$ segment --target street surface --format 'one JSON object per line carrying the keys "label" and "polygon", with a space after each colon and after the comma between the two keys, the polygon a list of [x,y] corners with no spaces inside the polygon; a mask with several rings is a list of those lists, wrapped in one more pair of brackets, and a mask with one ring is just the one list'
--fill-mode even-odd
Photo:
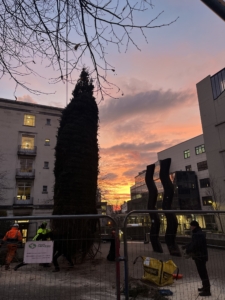
{"label": "street surface", "polygon": [[[9,271],[5,271],[3,266],[0,270],[0,296],[1,300],[41,300],[75,300],[101,300],[116,299],[116,274],[115,263],[106,260],[110,245],[109,243],[102,243],[100,251],[94,261],[88,261],[83,264],[77,265],[73,268],[69,268],[64,257],[59,258],[59,263],[62,271],[56,273],[52,273],[53,267],[47,268],[33,264],[24,266],[16,271],[12,268],[18,263],[12,263]],[[168,252],[166,245],[163,244],[164,254],[159,254],[153,252],[150,244],[145,244],[142,242],[128,242],[129,265],[129,275],[131,280],[139,282],[143,275],[142,259],[139,259],[134,266],[133,262],[137,256],[150,256],[165,261],[172,259],[179,268],[179,273],[183,274],[183,279],[176,280],[172,286],[163,287],[171,290],[174,294],[167,299],[182,300],[206,299],[202,297],[198,296],[197,288],[202,285],[196,271],[195,265],[192,259],[186,259],[182,257],[171,257]],[[209,254],[208,271],[211,282],[212,296],[206,298],[214,300],[225,300],[225,250],[209,249]],[[121,283],[121,290],[123,290],[124,278],[123,261],[120,265]],[[121,243],[120,254],[123,257],[123,243]],[[152,299],[139,296],[135,299]],[[120,299],[124,299],[123,294]]]}

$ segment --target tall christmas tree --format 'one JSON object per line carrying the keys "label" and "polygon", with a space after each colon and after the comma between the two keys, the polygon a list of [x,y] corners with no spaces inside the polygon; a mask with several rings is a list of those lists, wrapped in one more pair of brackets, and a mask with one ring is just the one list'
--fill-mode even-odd
{"label": "tall christmas tree", "polygon": [[[57,136],[57,141],[55,151],[55,164],[54,173],[55,177],[54,196],[54,206],[53,215],[67,215],[96,214],[96,198],[99,156],[97,135],[98,131],[98,108],[93,93],[94,86],[87,70],[83,69],[73,92],[71,101],[63,111]],[[53,220],[53,227],[54,231],[70,240],[75,240],[80,241],[75,245],[71,246],[74,252],[82,250],[84,258],[91,245],[92,237],[95,231],[96,220],[61,220],[59,221]]]}

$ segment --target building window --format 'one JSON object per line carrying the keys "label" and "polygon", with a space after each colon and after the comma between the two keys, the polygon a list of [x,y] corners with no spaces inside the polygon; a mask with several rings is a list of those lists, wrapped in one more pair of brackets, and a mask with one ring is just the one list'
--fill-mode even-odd
{"label": "building window", "polygon": [[48,146],[50,145],[50,139],[45,139],[45,145]]}
{"label": "building window", "polygon": [[202,145],[195,147],[195,151],[196,155],[198,155],[204,153],[205,153],[205,146],[203,143]]}
{"label": "building window", "polygon": [[31,159],[20,159],[20,172],[25,172],[27,173],[32,172],[33,160]]}
{"label": "building window", "polygon": [[51,119],[46,119],[46,125],[51,125]]}
{"label": "building window", "polygon": [[44,169],[48,169],[49,167],[49,162],[46,162],[45,160],[44,165]]}
{"label": "building window", "polygon": [[218,230],[215,218],[215,216],[210,214],[211,215],[204,215],[205,223],[206,227],[205,225],[206,229],[213,230]]}
{"label": "building window", "polygon": [[48,193],[48,187],[47,186],[43,186],[42,194],[43,193]]}
{"label": "building window", "polygon": [[212,206],[213,202],[212,200],[212,196],[206,196],[202,197],[202,200],[203,206]]}
{"label": "building window", "polygon": [[190,150],[185,150],[184,153],[184,158],[186,159],[190,157]]}
{"label": "building window", "polygon": [[25,114],[24,117],[24,124],[22,124],[26,126],[30,126],[34,127],[35,125],[35,117],[36,116],[32,115]]}
{"label": "building window", "polygon": [[20,200],[25,200],[30,199],[31,189],[31,184],[28,182],[24,182],[22,183],[18,183],[17,190],[17,199]]}
{"label": "building window", "polygon": [[198,171],[201,171],[209,169],[208,168],[207,161],[203,161],[198,163],[197,164]]}
{"label": "building window", "polygon": [[191,165],[187,165],[189,166],[185,166],[186,171],[192,171]]}
{"label": "building window", "polygon": [[213,96],[214,100],[220,96],[225,90],[225,69],[223,69],[217,73],[213,76],[211,77],[211,81]]}
{"label": "building window", "polygon": [[203,188],[210,187],[210,179],[209,178],[206,178],[198,180],[200,181],[200,187]]}
{"label": "building window", "polygon": [[21,148],[24,149],[34,149],[34,136],[26,135],[22,135]]}

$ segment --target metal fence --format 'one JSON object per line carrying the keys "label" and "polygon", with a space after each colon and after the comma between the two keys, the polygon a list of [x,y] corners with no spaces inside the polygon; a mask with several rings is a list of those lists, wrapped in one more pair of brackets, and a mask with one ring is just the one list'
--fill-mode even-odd
{"label": "metal fence", "polygon": [[[38,216],[4,217],[0,218],[0,234],[4,234],[16,220],[20,225],[20,229],[23,235],[23,247],[17,249],[17,253],[8,271],[4,269],[6,246],[0,247],[0,291],[1,299],[18,300],[36,299],[55,300],[69,300],[76,299],[83,300],[90,299],[94,300],[107,299],[175,299],[189,300],[198,298],[198,289],[202,285],[193,260],[184,258],[181,246],[191,241],[190,229],[185,226],[185,230],[178,230],[175,239],[180,256],[171,252],[166,243],[165,234],[168,226],[163,220],[161,224],[158,239],[162,248],[161,252],[155,252],[150,235],[150,228],[139,226],[133,228],[127,225],[127,221],[130,215],[139,214],[160,214],[160,220],[164,214],[175,214],[178,221],[181,215],[191,215],[193,219],[202,220],[209,214],[214,214],[218,224],[225,219],[225,211],[218,212],[206,211],[153,211],[144,210],[140,211],[132,211],[125,216],[123,225],[120,229],[115,220],[109,216],[95,215],[65,216]],[[34,264],[23,265],[15,271],[14,268],[23,261],[24,247],[25,242],[32,240],[39,226],[44,219],[51,226],[54,219],[64,224],[65,220],[79,221],[97,220],[98,224],[95,234],[91,239],[91,243],[87,243],[88,237],[84,235],[80,238],[71,240],[66,237],[60,240],[58,236],[53,239],[56,244],[59,240],[67,245],[72,242],[80,247],[80,251],[76,251],[76,255],[72,257],[75,266],[70,266],[67,259],[66,251],[58,259],[60,272],[54,272],[54,263],[49,266]],[[225,279],[225,236],[219,228],[210,230],[205,227],[208,247],[209,259],[207,266],[211,287],[212,299],[224,300],[225,289],[223,283]],[[182,279],[174,279],[174,283],[164,287],[160,287],[147,281],[143,280],[143,262],[141,258],[135,259],[140,256],[153,258],[164,262],[172,260],[179,269]],[[115,228],[116,261],[112,263],[106,259],[109,252],[111,239],[110,228]],[[82,245],[86,243],[92,245],[84,261],[82,261]],[[172,297],[160,298],[160,292],[163,288],[173,293]],[[105,224],[110,224],[107,230]]]}
{"label": "metal fence", "polygon": [[[0,263],[1,267],[0,274],[0,298],[11,300],[44,299],[48,300],[95,299],[120,299],[120,274],[119,261],[111,262],[106,259],[110,246],[110,235],[105,234],[100,225],[100,219],[111,224],[115,229],[118,238],[118,230],[117,225],[111,217],[99,215],[82,215],[80,216],[48,216],[40,217],[36,216],[12,217],[4,217],[0,218],[0,227],[1,239],[5,233],[16,220],[20,225],[20,229],[23,235],[23,246],[17,248],[17,253],[10,265],[9,270],[5,270],[5,258],[7,247],[5,242],[0,249]],[[39,226],[43,220],[47,222],[49,227],[55,219],[64,226],[65,220],[73,222],[96,220],[97,228],[94,235],[91,239],[84,234],[79,239],[73,240],[66,237],[53,236],[55,246],[59,244],[65,245],[62,251],[62,255],[57,259],[61,271],[53,272],[55,269],[54,264],[34,264],[23,264],[24,247],[24,243],[31,240],[35,235]],[[72,257],[73,267],[68,260],[68,244],[76,248],[76,255]],[[83,260],[84,245],[91,245],[85,259]],[[117,258],[119,255],[119,242],[117,237],[115,241],[117,252]],[[58,249],[54,248],[54,253],[59,253]],[[19,265],[22,265],[16,269]]]}
{"label": "metal fence", "polygon": [[[164,230],[160,229],[157,237],[162,248],[161,253],[153,250],[153,246],[150,240],[149,233],[144,229],[137,231],[133,230],[132,239],[129,237],[131,236],[130,227],[127,227],[127,221],[130,215],[147,214],[155,213],[161,216],[166,214],[183,215],[191,215],[193,219],[200,220],[209,214],[214,214],[218,223],[225,221],[225,211],[216,212],[210,211],[154,211],[143,210],[139,211],[133,211],[127,214],[124,221],[123,228],[124,251],[125,287],[124,291],[125,299],[130,299],[130,297],[143,297],[140,299],[160,299],[160,290],[167,289],[166,293],[172,292],[172,296],[166,299],[188,300],[193,299],[204,299],[199,296],[198,288],[202,286],[201,281],[196,268],[193,258],[186,259],[181,246],[191,242],[191,233],[188,229],[181,231],[177,231],[175,239],[177,250],[173,253],[166,243],[166,239],[170,238],[169,233],[165,239],[166,226]],[[207,242],[208,248],[208,255],[209,259],[206,265],[207,266],[211,287],[211,299],[216,299],[220,300],[225,299],[225,289],[224,285],[225,277],[225,234],[220,230],[209,230],[205,228]],[[142,279],[144,274],[143,263],[143,259],[138,259],[134,265],[135,259],[140,256],[153,258],[164,262],[172,260],[179,269],[179,275],[182,279],[175,279],[172,285],[164,287],[160,287],[152,284],[148,281]],[[165,225],[163,222],[160,227]],[[202,226],[201,222],[199,221],[200,225]]]}

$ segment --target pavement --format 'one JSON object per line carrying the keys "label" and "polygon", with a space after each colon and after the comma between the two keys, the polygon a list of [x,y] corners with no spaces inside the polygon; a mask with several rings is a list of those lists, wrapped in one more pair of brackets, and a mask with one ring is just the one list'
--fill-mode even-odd
{"label": "pavement", "polygon": [[[156,253],[152,251],[151,244],[145,244],[142,242],[133,242],[128,242],[129,268],[129,273],[132,277],[137,279],[143,277],[143,268],[141,259],[137,261],[135,265],[133,263],[134,260],[138,255],[150,257],[165,261],[172,259],[179,269],[179,273],[183,275],[183,279],[174,280],[173,284],[169,286],[160,287],[160,289],[168,289],[173,292],[173,296],[167,296],[167,299],[180,300],[208,299],[211,300],[225,300],[225,250],[216,249],[210,248],[208,250],[209,256],[209,260],[207,263],[207,268],[211,285],[211,296],[205,297],[199,296],[198,288],[202,286],[201,281],[197,273],[196,267],[194,262],[191,258],[187,259],[183,257],[171,257],[165,244],[161,245],[163,246],[164,253]],[[139,299],[145,299],[144,297]]]}
{"label": "pavement", "polygon": [[[73,268],[69,268],[64,256],[59,258],[60,272],[52,273],[53,267],[48,268],[44,268],[38,265],[31,264],[23,267],[17,271],[13,271],[13,267],[18,263],[12,263],[9,271],[5,271],[3,266],[0,269],[0,299],[3,300],[41,300],[106,300],[116,300],[116,270],[114,262],[108,262],[106,258],[110,247],[110,243],[102,243],[100,250],[94,261],[87,261],[83,264],[77,265]],[[193,260],[182,257],[171,257],[165,244],[163,244],[164,253],[154,253],[150,244],[145,244],[142,242],[128,241],[128,250],[129,260],[128,262],[130,278],[139,281],[143,275],[143,267],[141,258],[134,265],[133,262],[138,255],[151,257],[165,261],[172,259],[179,268],[179,273],[183,275],[183,279],[174,280],[173,285],[161,287],[160,289],[169,289],[174,293],[166,299],[181,300],[207,299],[212,300],[225,300],[225,250],[213,249],[209,249],[209,259],[207,267],[211,284],[211,290],[212,296],[208,297],[200,297],[197,289],[201,286],[201,282],[196,270],[195,264]],[[120,289],[123,290],[124,286],[124,276],[123,261],[120,264]],[[120,255],[123,256],[123,243],[120,244]],[[134,299],[153,299],[140,296],[138,296]],[[121,293],[121,300],[125,298]],[[158,287],[154,286],[155,290]]]}
{"label": "pavement", "polygon": [[211,296],[205,297],[203,297],[199,296],[198,287],[201,287],[201,283],[198,281],[192,282],[188,282],[184,279],[185,280],[180,280],[180,282],[175,282],[172,286],[168,287],[173,293],[173,296],[169,296],[168,299],[174,299],[181,300],[179,299],[186,300],[190,300],[199,299],[197,300],[203,299],[224,300],[225,298],[225,293],[224,284],[225,283],[220,280],[212,280],[211,278]]}

